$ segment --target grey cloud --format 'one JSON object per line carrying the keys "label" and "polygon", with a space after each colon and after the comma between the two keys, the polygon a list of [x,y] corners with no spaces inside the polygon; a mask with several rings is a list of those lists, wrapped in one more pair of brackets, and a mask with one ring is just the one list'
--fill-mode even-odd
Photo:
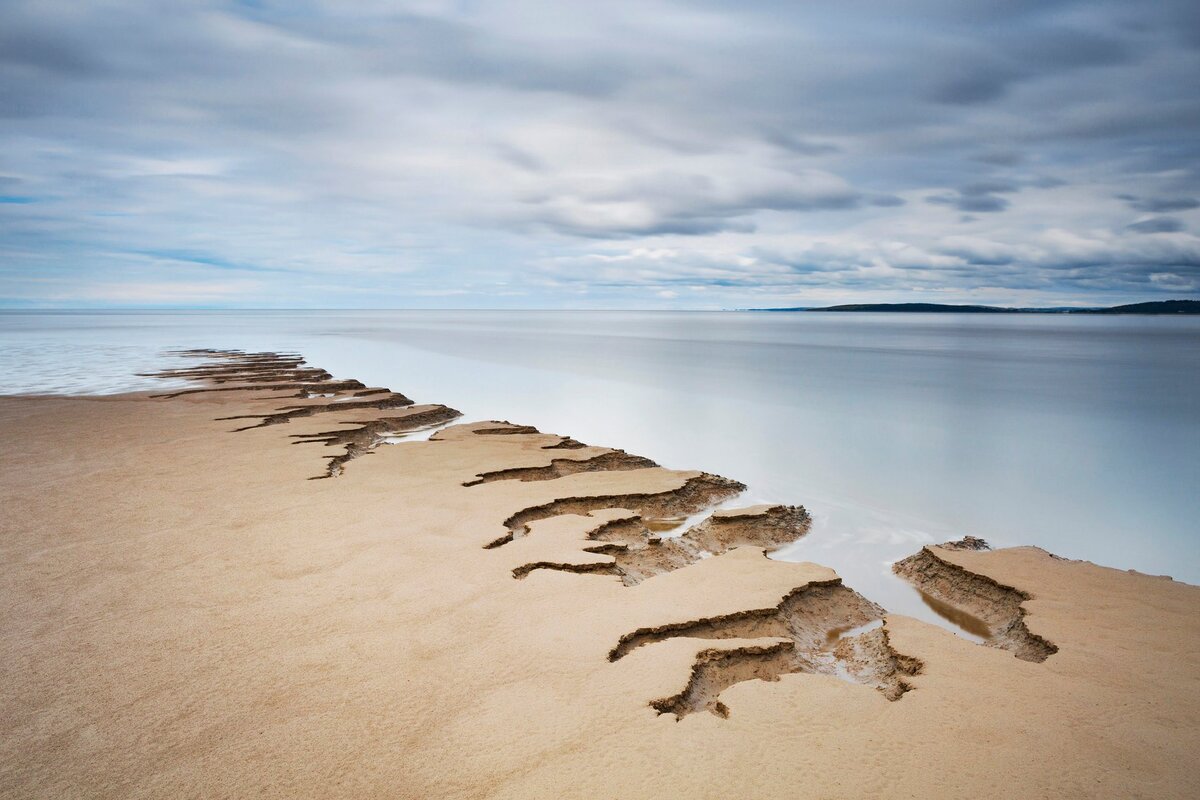
{"label": "grey cloud", "polygon": [[[86,77],[103,68],[102,64],[76,45],[51,35],[36,31],[14,29],[10,28],[0,30],[0,64],[6,65],[6,69],[30,68],[71,77]],[[28,80],[34,76],[26,76]]]}
{"label": "grey cloud", "polygon": [[[838,211],[857,208],[864,200],[861,193],[827,173],[796,173],[777,171],[744,175],[735,171],[722,177],[695,173],[651,172],[600,182],[578,178],[565,180],[544,194],[528,198],[528,209],[521,217],[528,223],[545,226],[563,234],[599,238],[621,238],[672,234],[693,236],[725,231],[750,232],[758,227],[750,217],[761,211],[798,212]],[[883,205],[896,205],[886,196]]]}
{"label": "grey cloud", "polygon": [[840,152],[841,148],[835,145],[825,142],[816,141],[785,131],[771,131],[764,134],[764,138],[771,143],[790,151],[801,155],[810,156],[828,155]]}
{"label": "grey cloud", "polygon": [[969,194],[960,193],[958,194],[944,194],[928,196],[926,202],[937,205],[948,205],[965,212],[982,213],[1002,212],[1009,207],[1010,201],[1006,198],[987,193]]}
{"label": "grey cloud", "polygon": [[724,232],[753,233],[756,229],[755,224],[742,219],[705,216],[691,218],[679,216],[642,222],[606,222],[602,224],[592,224],[585,220],[550,211],[534,217],[532,225],[550,230],[563,235],[594,239],[623,239],[671,235],[700,236]]}
{"label": "grey cloud", "polygon": [[1001,150],[982,153],[975,155],[973,159],[990,165],[1010,167],[1018,165],[1024,161],[1024,156],[1019,152],[1011,150]]}
{"label": "grey cloud", "polygon": [[1127,195],[1118,197],[1127,201],[1131,206],[1137,210],[1150,213],[1177,212],[1200,208],[1200,200],[1188,197],[1162,198],[1140,198]]}
{"label": "grey cloud", "polygon": [[956,242],[938,247],[936,252],[962,259],[965,263],[984,266],[997,266],[1013,264],[1017,257],[1011,248],[988,242]]}
{"label": "grey cloud", "polygon": [[[388,72],[415,73],[459,82],[505,85],[524,90],[562,92],[594,96],[610,94],[632,79],[629,67],[622,63],[565,47],[522,48],[514,41],[506,41],[479,27],[431,17],[408,14],[392,16],[385,25],[374,24],[352,36],[341,35],[337,37],[347,47],[369,45],[376,66]],[[306,33],[315,37],[330,36],[324,30],[309,28]]]}
{"label": "grey cloud", "polygon": [[1138,233],[1146,234],[1161,233],[1171,233],[1183,231],[1186,227],[1183,222],[1177,219],[1169,217],[1155,217],[1130,224],[1127,228]]}
{"label": "grey cloud", "polygon": [[953,243],[927,249],[910,245],[884,247],[855,243],[811,245],[794,251],[757,247],[740,254],[713,254],[698,250],[647,251],[633,250],[621,255],[591,256],[559,260],[546,268],[553,280],[568,283],[632,287],[690,286],[768,288],[852,286],[868,290],[888,290],[899,281],[908,286],[945,287],[948,280],[963,290],[994,286],[1025,290],[1063,288],[1074,291],[1112,289],[1137,290],[1150,293],[1195,284],[1200,280],[1200,247],[1196,243],[1166,246],[1128,241],[1114,242],[1122,263],[1090,259],[1086,252],[1045,242],[1040,246],[1015,249],[1009,245],[981,240]]}
{"label": "grey cloud", "polygon": [[[731,208],[744,212],[751,212],[759,210],[815,211],[846,210],[858,207],[861,201],[860,194],[852,190],[813,194],[801,191],[794,192],[783,190],[776,190],[749,195]],[[896,205],[890,197],[885,197],[882,205]]]}
{"label": "grey cloud", "polygon": [[1036,30],[1031,34],[1019,34],[1005,39],[1005,44],[1011,47],[1011,56],[1019,62],[1027,64],[1034,63],[1043,68],[1066,69],[1082,67],[1122,65],[1134,58],[1132,46],[1120,38],[1117,32],[1110,34],[1099,34],[1083,28],[1052,27],[1044,30]]}
{"label": "grey cloud", "polygon": [[1027,29],[1001,27],[982,34],[983,53],[978,53],[978,45],[960,56],[960,63],[956,64],[949,77],[939,78],[928,95],[935,102],[956,105],[974,105],[992,102],[1002,97],[1015,84],[1050,74],[1060,74],[1071,70],[1122,64],[1131,58],[1130,48],[1117,37],[1100,35],[1084,30],[1059,28]]}
{"label": "grey cloud", "polygon": [[497,143],[493,145],[498,156],[506,162],[524,170],[535,172],[542,172],[548,167],[543,161],[533,154],[518,147],[503,143]]}
{"label": "grey cloud", "polygon": [[973,105],[986,103],[1004,96],[1009,84],[1016,78],[1016,73],[1008,69],[1000,68],[989,70],[981,67],[972,74],[957,76],[941,82],[930,91],[929,98],[938,103],[957,105]]}
{"label": "grey cloud", "polygon": [[965,196],[977,197],[995,193],[1010,193],[1019,191],[1019,186],[1011,181],[997,180],[983,180],[966,184],[959,188],[959,193]]}
{"label": "grey cloud", "polygon": [[999,212],[1008,208],[1010,203],[1007,199],[990,195],[980,195],[978,196],[966,196],[959,199],[955,206],[961,210],[969,212]]}
{"label": "grey cloud", "polygon": [[958,189],[956,194],[940,194],[927,197],[926,201],[930,204],[951,206],[963,212],[976,213],[992,213],[1006,210],[1012,204],[1008,199],[998,195],[1019,192],[1021,187],[1017,183],[1007,180],[990,179],[975,181],[965,184]]}
{"label": "grey cloud", "polygon": [[1030,181],[1030,185],[1043,189],[1056,188],[1069,185],[1069,182],[1061,178],[1050,176],[1041,176]]}

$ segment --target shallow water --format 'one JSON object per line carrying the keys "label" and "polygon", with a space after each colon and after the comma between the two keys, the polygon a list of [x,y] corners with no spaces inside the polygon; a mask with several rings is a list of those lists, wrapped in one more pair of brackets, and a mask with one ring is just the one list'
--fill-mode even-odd
{"label": "shallow water", "polygon": [[441,402],[463,411],[466,419],[506,419],[643,455],[671,467],[704,469],[741,480],[751,488],[740,502],[803,502],[816,518],[812,533],[776,556],[832,565],[850,585],[893,611],[941,620],[917,592],[890,574],[890,563],[925,544],[975,534],[997,545],[1036,544],[1062,556],[1200,581],[1200,318],[950,315],[579,312],[338,311],[334,312],[0,313],[0,362],[9,392],[110,392],[149,388],[155,382],[131,374],[167,364],[158,354],[169,347],[295,350],[337,375],[399,390],[419,402]]}

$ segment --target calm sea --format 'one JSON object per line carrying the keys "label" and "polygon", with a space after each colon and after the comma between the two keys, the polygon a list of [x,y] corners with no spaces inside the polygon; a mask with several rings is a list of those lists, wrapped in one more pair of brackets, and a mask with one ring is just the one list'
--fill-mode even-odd
{"label": "calm sea", "polygon": [[185,347],[295,350],[334,373],[399,390],[420,402],[440,402],[461,409],[469,419],[506,419],[645,455],[669,467],[705,469],[742,480],[751,487],[744,501],[802,503],[815,515],[814,531],[779,557],[828,563],[852,586],[894,611],[935,619],[914,591],[890,575],[889,564],[925,544],[975,534],[999,546],[1033,543],[1060,555],[1200,583],[1200,317],[1152,317],[626,312],[314,311],[308,312],[0,313],[0,366],[8,392],[116,392],[154,385],[132,374],[164,365],[163,349]]}

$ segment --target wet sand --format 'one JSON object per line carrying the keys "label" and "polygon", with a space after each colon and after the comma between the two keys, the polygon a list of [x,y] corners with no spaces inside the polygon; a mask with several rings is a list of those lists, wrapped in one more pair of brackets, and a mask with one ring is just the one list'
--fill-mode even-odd
{"label": "wet sand", "polygon": [[[16,797],[926,797],[1193,797],[1200,793],[1200,589],[1179,582],[1059,559],[1033,547],[995,551],[928,547],[898,565],[898,572],[988,636],[984,645],[882,609],[820,565],[771,561],[763,553],[809,532],[804,509],[779,505],[721,512],[681,532],[662,521],[692,516],[737,497],[737,478],[663,469],[637,456],[504,422],[456,424],[453,411],[367,386],[335,383],[318,369],[276,357],[226,359],[211,353],[192,394],[0,398],[0,425],[6,444],[0,482],[4,634],[0,652],[0,795]],[[385,444],[386,437],[448,423],[427,439]]]}

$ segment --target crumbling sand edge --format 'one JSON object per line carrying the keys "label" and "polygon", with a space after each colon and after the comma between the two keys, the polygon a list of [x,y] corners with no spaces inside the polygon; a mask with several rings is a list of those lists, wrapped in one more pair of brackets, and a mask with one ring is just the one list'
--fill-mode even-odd
{"label": "crumbling sand edge", "polygon": [[917,553],[895,563],[893,570],[930,596],[975,616],[988,626],[990,635],[984,644],[1009,651],[1022,660],[1041,663],[1059,650],[1057,646],[1029,629],[1025,619],[1028,613],[1022,604],[1033,597],[1023,590],[1002,584],[992,578],[970,571],[939,556],[934,548],[927,546]]}
{"label": "crumbling sand edge", "polygon": [[[750,679],[776,680],[780,674],[803,672],[838,674],[876,687],[890,700],[899,699],[910,687],[900,676],[914,673],[916,661],[895,652],[882,628],[824,641],[828,637],[883,618],[884,610],[836,581],[826,585],[808,585],[792,591],[775,607],[635,631],[622,639],[609,655],[615,662],[626,648],[671,637],[752,639],[782,635],[781,643],[704,650],[693,664],[691,680],[680,694],[648,702],[659,713],[673,712],[677,718],[705,709],[723,716],[729,711],[717,698],[725,687]],[[527,534],[534,522],[570,514],[586,516],[602,509],[626,509],[631,514],[604,522],[586,536],[601,543],[582,549],[604,560],[587,562],[542,559],[511,568],[513,578],[523,578],[537,570],[617,576],[626,587],[743,545],[771,550],[807,534],[812,520],[802,506],[765,506],[719,511],[673,539],[653,535],[642,520],[685,517],[714,507],[746,490],[742,483],[707,473],[693,473],[675,488],[654,492],[602,493],[561,497],[517,510],[503,521],[508,533],[483,545],[495,550]],[[259,420],[236,431],[283,424],[311,415],[406,408],[407,414],[344,423],[345,428],[297,435],[298,442],[343,447],[343,453],[329,458],[324,478],[340,476],[348,462],[369,454],[389,433],[449,422],[461,414],[442,405],[418,407],[408,397],[387,389],[366,387],[356,381],[334,381],[328,372],[306,366],[301,355],[201,350],[183,353],[207,360],[196,367],[165,371],[164,377],[185,377],[218,386],[164,395],[171,398],[190,393],[286,389],[307,402],[266,412],[220,418]],[[464,487],[504,481],[551,481],[581,473],[661,469],[654,461],[619,450],[607,450],[586,456],[553,458],[546,464],[479,471]],[[1024,628],[1019,596],[983,585],[976,603],[991,602],[997,642],[1008,642],[1021,658],[1039,660],[1033,648],[1039,641]],[[911,561],[913,573],[948,594],[972,584],[937,564]],[[535,427],[498,421],[471,428],[474,435],[513,437],[541,435]],[[579,450],[587,447],[568,436],[541,448]]]}

